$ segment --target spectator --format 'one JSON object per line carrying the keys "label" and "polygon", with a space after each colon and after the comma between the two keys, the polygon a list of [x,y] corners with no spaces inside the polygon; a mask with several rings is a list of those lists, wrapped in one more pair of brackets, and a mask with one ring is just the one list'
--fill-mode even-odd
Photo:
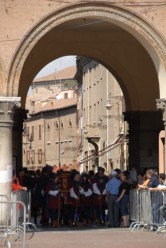
{"label": "spectator", "polygon": [[129,197],[129,193],[130,187],[128,183],[128,177],[129,173],[127,171],[123,171],[125,172],[121,173],[121,178],[122,184],[120,185],[119,192],[119,196],[116,201],[117,202],[119,202],[119,205],[122,218],[123,223],[122,227],[128,227],[129,225],[129,214],[128,209]]}
{"label": "spectator", "polygon": [[139,189],[143,189],[154,188],[158,186],[159,182],[157,178],[157,176],[152,169],[148,169],[146,172],[146,178],[145,182],[141,185],[139,183],[138,188]]}
{"label": "spectator", "polygon": [[16,176],[15,172],[13,172],[12,185],[12,191],[21,190],[27,190],[27,188],[20,185],[18,178]]}
{"label": "spectator", "polygon": [[157,190],[166,190],[166,182],[165,181],[166,177],[164,173],[160,173],[159,176],[159,183],[157,187],[153,188],[148,187],[150,188],[148,189],[152,191],[153,189],[154,191]]}
{"label": "spectator", "polygon": [[150,178],[149,182],[147,186],[149,187],[147,188],[156,188],[159,184],[158,177],[156,173],[157,172],[154,172],[151,168],[148,173],[149,173],[150,177]]}
{"label": "spectator", "polygon": [[111,173],[111,177],[109,181],[108,180],[107,189],[107,198],[106,196],[108,211],[108,219],[109,223],[108,226],[111,227],[119,227],[119,206],[116,201],[118,197],[119,192],[119,188],[121,184],[121,182],[117,177],[117,173],[114,169]]}

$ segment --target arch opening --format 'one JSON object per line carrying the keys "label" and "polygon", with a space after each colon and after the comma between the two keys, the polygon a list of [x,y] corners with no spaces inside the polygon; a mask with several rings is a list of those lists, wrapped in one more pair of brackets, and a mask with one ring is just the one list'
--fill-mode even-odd
{"label": "arch opening", "polygon": [[[114,75],[120,79],[119,82],[121,87],[128,97],[128,104],[130,101],[130,107],[127,103],[128,110],[143,110],[156,109],[155,103],[155,99],[159,97],[159,85],[158,76],[154,64],[146,50],[143,47],[132,35],[116,26],[116,25],[103,22],[87,25],[77,29],[71,30],[69,28],[73,23],[71,22],[68,28],[59,26],[55,28],[42,37],[31,51],[24,64],[20,79],[19,89],[18,94],[25,97],[25,93],[22,92],[29,86],[38,70],[42,68],[47,63],[58,57],[66,55],[76,54],[91,57],[105,65]],[[142,91],[142,85],[144,85],[144,89]],[[95,35],[97,29],[97,37]],[[67,36],[67,40],[63,38]],[[149,89],[149,83],[151,86]]]}
{"label": "arch opening", "polygon": [[[163,84],[163,76],[165,73],[164,63],[165,57],[165,47],[162,38],[146,23],[137,16],[119,8],[100,4],[84,6],[83,5],[65,9],[56,12],[42,20],[30,33],[31,37],[23,42],[17,55],[21,58],[14,65],[14,60],[10,71],[9,82],[11,82],[8,94],[18,95],[22,95],[22,103],[24,107],[26,94],[30,84],[37,73],[43,66],[55,59],[62,56],[76,54],[79,56],[84,56],[89,57],[99,62],[112,72],[117,79],[123,91],[126,102],[126,111],[131,112],[137,112],[135,119],[141,123],[142,120],[139,115],[140,112],[156,112],[156,104],[155,100],[161,96],[161,91]],[[139,130],[136,137],[140,137]]]}
{"label": "arch opening", "polygon": [[[94,58],[99,61],[103,61],[108,66],[112,67],[114,71],[118,74],[117,71],[112,64],[117,62],[120,66],[121,63],[121,68],[128,76],[133,77],[130,72],[134,72],[132,63],[127,66],[126,62],[122,61],[122,57],[118,58],[117,53],[120,53],[129,60],[133,62],[131,56],[129,59],[129,55],[134,54],[131,47],[126,56],[126,54],[121,50],[126,50],[125,44],[128,42],[129,46],[133,46],[133,42],[135,39],[135,52],[139,45],[145,52],[135,54],[138,63],[134,66],[140,69],[140,68],[143,63],[155,68],[151,71],[149,67],[146,71],[152,76],[143,80],[151,82],[154,80],[151,78],[156,76],[156,85],[154,91],[157,91],[157,99],[161,94],[161,86],[164,87],[163,82],[163,75],[165,71],[163,64],[165,57],[165,47],[162,39],[150,25],[137,16],[125,10],[111,5],[95,3],[96,4],[91,3],[85,8],[84,4],[79,4],[74,6],[70,6],[65,9],[61,9],[42,20],[41,22],[30,31],[31,37],[29,41],[28,40],[24,41],[20,47],[20,54],[22,57],[22,66],[17,60],[17,66],[12,63],[11,72],[17,67],[18,73],[16,77],[16,72],[10,74],[13,78],[8,81],[14,84],[19,81],[22,81],[25,65],[29,60],[33,61],[38,55],[41,45],[45,43],[45,48],[47,48],[47,42],[50,37],[49,49],[46,51],[48,56],[51,42],[55,42],[54,37],[58,36],[61,40],[56,39],[56,44],[58,48],[58,52],[51,57],[45,56],[43,60],[37,63],[39,65],[33,65],[33,71],[38,71],[41,66],[58,57],[70,54],[75,54],[87,56]],[[12,94],[18,94],[18,85],[11,86]],[[123,36],[123,40],[121,40],[121,47],[116,39],[119,33]],[[138,109],[143,107],[139,101],[138,101],[133,108]],[[134,76],[139,78],[143,73],[146,77],[146,74],[140,71],[139,75]],[[134,80],[130,78],[122,81],[130,82]],[[113,47],[113,43],[118,43],[118,47]],[[72,38],[72,34],[76,36],[73,42]],[[141,53],[142,57],[142,61],[138,58]],[[142,78],[138,80],[144,85]],[[108,58],[108,56],[112,58],[112,63]],[[31,45],[28,49],[28,41]],[[115,51],[116,55],[115,57],[112,51]],[[136,88],[132,82],[132,88]],[[130,42],[124,39],[129,39],[130,35]],[[149,59],[149,61],[145,61],[144,58]],[[101,45],[96,46],[96,42]],[[67,40],[63,38],[67,36]],[[111,47],[113,50],[107,49]],[[131,91],[130,95],[134,93]],[[142,93],[141,99],[143,96],[143,91]],[[156,75],[152,72],[155,71]],[[88,42],[86,39],[88,36]],[[82,44],[80,41],[81,38]]]}

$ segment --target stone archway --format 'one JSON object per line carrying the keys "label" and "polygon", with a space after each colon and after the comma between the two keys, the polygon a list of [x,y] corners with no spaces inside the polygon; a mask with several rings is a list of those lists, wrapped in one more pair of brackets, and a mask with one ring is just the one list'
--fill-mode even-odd
{"label": "stone archway", "polygon": [[[161,115],[156,110],[156,99],[162,97],[165,91],[165,85],[164,80],[166,73],[165,63],[166,57],[166,50],[164,41],[160,35],[146,22],[138,16],[124,9],[104,3],[93,3],[72,5],[54,12],[39,22],[26,36],[15,55],[9,73],[9,82],[8,95],[22,95],[22,103],[24,106],[26,93],[30,84],[37,73],[44,65],[61,56],[74,54],[88,56],[104,64],[116,77],[123,91],[126,102],[126,119],[129,123],[130,132],[129,133],[130,144],[129,148],[130,158],[130,164],[137,167],[141,164],[145,166],[150,163],[154,168],[158,161],[158,157],[157,153],[158,145],[158,133],[161,128]],[[149,159],[147,154],[153,154]],[[148,140],[147,145],[145,140]]]}
{"label": "stone archway", "polygon": [[[137,161],[137,166],[141,162],[140,157],[143,155],[137,151],[144,142],[144,132],[142,133],[141,127],[148,128],[148,136],[145,137],[149,139],[147,146],[157,142],[158,134],[158,129],[161,129],[160,124],[149,126],[149,124],[158,118],[156,112],[155,99],[162,97],[165,92],[164,78],[166,74],[166,49],[164,41],[160,35],[146,22],[137,15],[119,7],[104,3],[86,3],[71,5],[55,11],[44,18],[31,29],[25,36],[14,55],[9,68],[8,76],[6,80],[7,90],[7,96],[22,96],[22,104],[24,107],[27,90],[33,79],[41,68],[52,60],[65,55],[70,55],[77,54],[91,57],[102,63],[113,72],[122,88],[125,96],[128,113],[126,115],[131,127],[130,137],[131,145],[135,149],[130,151],[133,155],[132,159]],[[155,160],[157,157],[157,146],[155,146]],[[134,122],[139,124],[135,129]],[[152,133],[155,135],[150,139]],[[143,145],[141,152],[145,149]]]}
{"label": "stone archway", "polygon": [[[163,74],[165,74],[165,67],[164,67],[166,56],[166,50],[164,41],[160,35],[146,22],[144,21],[138,16],[124,9],[104,3],[98,3],[90,3],[71,5],[63,9],[59,9],[40,21],[33,29],[29,31],[25,38],[20,45],[13,58],[9,72],[8,79],[8,95],[17,95],[20,82],[21,75],[27,59],[32,50],[45,35],[55,28],[65,23],[81,18],[81,19],[92,18],[96,17],[96,20],[110,22],[116,25],[126,31],[132,34],[146,50],[151,58],[155,66],[156,71],[158,76],[160,87],[160,91],[159,95],[162,96],[162,92],[161,88],[164,88]],[[40,70],[36,67],[36,71]]]}

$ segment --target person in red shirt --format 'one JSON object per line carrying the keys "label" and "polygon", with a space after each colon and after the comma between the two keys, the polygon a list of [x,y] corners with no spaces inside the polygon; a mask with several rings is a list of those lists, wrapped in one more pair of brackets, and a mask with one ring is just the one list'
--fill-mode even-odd
{"label": "person in red shirt", "polygon": [[18,177],[17,179],[15,172],[14,174],[13,172],[12,185],[12,191],[21,190],[27,190],[27,188],[26,187],[22,187],[19,183]]}

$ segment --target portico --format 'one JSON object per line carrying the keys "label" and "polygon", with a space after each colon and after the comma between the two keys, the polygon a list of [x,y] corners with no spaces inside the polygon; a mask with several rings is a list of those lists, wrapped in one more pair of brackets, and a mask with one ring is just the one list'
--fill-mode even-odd
{"label": "portico", "polygon": [[[56,58],[66,55],[77,55],[90,57],[103,64],[115,77],[119,83],[124,95],[126,106],[126,119],[129,123],[129,165],[138,167],[147,165],[153,167],[157,164],[158,158],[158,135],[162,127],[162,118],[156,107],[156,99],[164,98],[166,94],[166,86],[165,82],[166,74],[166,48],[165,39],[159,33],[157,29],[157,24],[140,13],[139,9],[125,8],[117,4],[113,5],[106,2],[100,2],[96,1],[83,3],[79,1],[68,5],[64,3],[61,7],[57,4],[52,4],[51,10],[43,4],[47,1],[39,1],[41,5],[38,6],[34,4],[34,12],[36,9],[36,15],[32,21],[31,15],[27,11],[25,7],[21,6],[22,1],[18,1],[25,14],[13,19],[13,22],[8,22],[8,30],[14,30],[20,38],[19,42],[14,40],[11,46],[7,45],[6,54],[4,43],[0,44],[1,51],[3,50],[0,61],[0,95],[6,98],[1,98],[1,124],[0,128],[1,138],[0,154],[4,154],[0,159],[0,165],[1,175],[5,175],[5,180],[2,193],[10,193],[10,188],[12,165],[12,141],[13,109],[10,105],[20,101],[23,109],[25,106],[26,94],[33,79],[42,67]],[[23,24],[22,29],[17,31],[17,19]],[[13,12],[8,13],[13,15],[14,9],[17,10],[17,6],[13,5]],[[26,8],[31,8],[31,1],[28,2]],[[2,13],[1,18],[6,19]],[[166,38],[166,29],[164,35]]]}

